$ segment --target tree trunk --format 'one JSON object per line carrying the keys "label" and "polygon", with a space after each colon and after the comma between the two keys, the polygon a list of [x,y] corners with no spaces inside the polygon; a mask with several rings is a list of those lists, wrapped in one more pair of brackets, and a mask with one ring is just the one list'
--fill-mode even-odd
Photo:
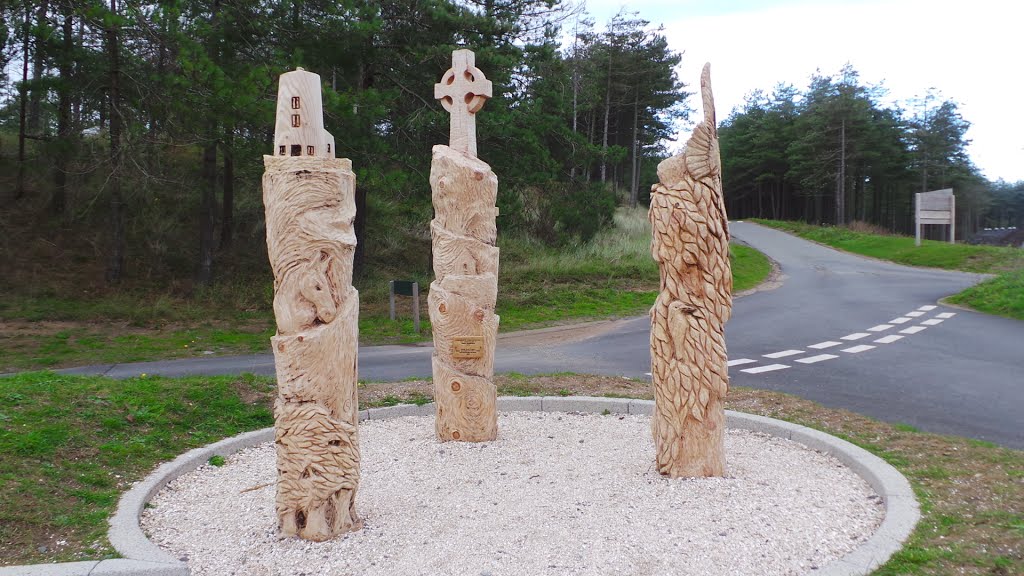
{"label": "tree trunk", "polygon": [[43,78],[45,70],[44,66],[45,52],[42,48],[45,39],[41,36],[46,27],[49,0],[41,0],[38,6],[36,16],[36,25],[40,32],[36,37],[33,53],[33,84],[28,113],[28,131],[35,135],[41,135],[41,106],[43,95],[47,92]]}
{"label": "tree trunk", "polygon": [[28,77],[28,70],[30,38],[29,34],[30,22],[29,11],[26,7],[24,24],[25,30],[23,49],[23,69],[22,80],[19,90],[19,99],[20,103],[19,116],[18,157],[18,170],[14,198],[18,200],[24,197],[25,193],[26,136],[27,122]]}
{"label": "tree trunk", "polygon": [[224,159],[223,190],[221,213],[221,227],[220,248],[224,250],[229,249],[233,242],[233,215],[234,193],[234,159],[233,155],[234,127],[230,125],[225,130],[223,155]]}
{"label": "tree trunk", "polygon": [[840,142],[841,146],[840,149],[839,164],[837,172],[837,183],[835,201],[835,222],[837,226],[845,224],[845,189],[846,147],[845,124],[845,119],[843,119],[841,125]]}
{"label": "tree trunk", "polygon": [[216,128],[215,124],[211,123],[207,135],[208,141],[204,148],[202,159],[202,183],[200,195],[200,233],[199,264],[197,276],[197,283],[205,286],[212,284],[213,274],[213,245],[215,221],[217,178],[217,151]]}
{"label": "tree trunk", "polygon": [[630,190],[630,208],[636,208],[638,203],[638,194],[639,180],[638,171],[639,167],[638,160],[638,91],[634,91],[634,105],[632,147],[632,164]]}
{"label": "tree trunk", "polygon": [[59,69],[60,79],[59,108],[57,133],[58,139],[57,145],[58,155],[54,171],[54,192],[51,198],[51,212],[56,215],[64,212],[66,204],[67,173],[70,159],[74,153],[75,147],[73,143],[71,120],[71,93],[73,89],[72,67],[74,55],[73,24],[71,2],[66,2],[63,12],[64,18],[62,26],[63,40],[63,47]]}
{"label": "tree trunk", "polygon": [[[578,131],[578,103],[579,81],[579,64],[577,48],[578,40],[578,28],[574,33],[573,58],[572,87],[573,98],[572,103],[572,129],[574,136]],[[570,180],[575,181],[577,168],[576,142],[574,138],[572,146],[571,159]]]}
{"label": "tree trunk", "polygon": [[[76,127],[82,127],[82,92],[78,90],[73,91],[72,106],[72,125]],[[85,18],[79,18],[78,29],[78,37],[81,42],[85,43]]]}
{"label": "tree trunk", "polygon": [[603,139],[602,144],[602,156],[600,172],[601,183],[606,182],[606,174],[608,147],[610,109],[611,85],[612,87],[611,77],[612,72],[611,61],[611,57],[609,54],[609,61],[604,115]]}
{"label": "tree trunk", "polygon": [[118,12],[117,0],[110,0],[110,8],[113,18],[107,30],[107,43],[110,66],[109,113],[110,156],[111,174],[110,178],[111,194],[110,216],[111,244],[106,273],[107,282],[114,283],[121,281],[124,271],[125,249],[123,202],[121,188],[121,134],[123,119],[120,104],[120,51],[117,21]]}
{"label": "tree trunk", "polygon": [[367,191],[365,187],[357,184],[355,190],[355,195],[356,213],[354,223],[354,231],[356,239],[356,245],[353,260],[353,268],[354,274],[361,275],[365,270],[366,247],[367,198]]}

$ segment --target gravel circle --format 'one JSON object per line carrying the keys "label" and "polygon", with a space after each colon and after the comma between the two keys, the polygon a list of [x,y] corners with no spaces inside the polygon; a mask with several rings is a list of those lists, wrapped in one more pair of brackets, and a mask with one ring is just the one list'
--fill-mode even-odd
{"label": "gravel circle", "polygon": [[381,575],[692,574],[807,574],[855,549],[872,535],[884,516],[881,499],[865,481],[835,459],[790,441],[755,432],[729,429],[725,438],[727,477],[669,480],[655,472],[649,416],[519,412],[500,414],[498,439],[490,443],[437,443],[433,417],[404,417],[360,423],[362,457],[357,509],[365,528],[324,544],[278,537],[274,512],[275,457],[272,443],[240,451],[220,467],[206,465],[175,480],[153,498],[140,522],[152,541],[188,563],[192,575]]}

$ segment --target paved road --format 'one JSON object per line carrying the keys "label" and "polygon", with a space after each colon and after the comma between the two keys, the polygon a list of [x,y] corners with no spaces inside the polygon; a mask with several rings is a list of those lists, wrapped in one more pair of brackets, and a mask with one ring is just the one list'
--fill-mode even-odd
{"label": "paved road", "polygon": [[[939,305],[936,301],[982,280],[979,275],[905,267],[842,253],[758,225],[736,222],[731,227],[734,237],[757,248],[778,262],[783,273],[782,286],[736,299],[727,334],[733,384],[789,392],[830,406],[848,409],[888,421],[910,424],[923,430],[968,436],[1024,450],[1024,323]],[[557,333],[546,332],[538,338],[518,337],[499,341],[495,370],[528,373],[564,371],[646,377],[649,371],[648,319],[644,317],[607,324],[603,329],[589,330],[585,339],[560,343]],[[146,373],[171,375],[241,373],[273,374],[273,360],[270,354],[81,368],[73,371],[123,377]],[[360,377],[369,381],[430,376],[429,346],[379,346],[360,349]]]}

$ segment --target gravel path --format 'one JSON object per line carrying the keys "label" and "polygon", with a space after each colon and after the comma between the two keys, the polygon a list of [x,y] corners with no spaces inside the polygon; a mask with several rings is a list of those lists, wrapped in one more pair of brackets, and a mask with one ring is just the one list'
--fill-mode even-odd
{"label": "gravel path", "polygon": [[596,574],[804,574],[849,552],[869,537],[883,517],[880,499],[864,481],[834,459],[783,439],[740,430],[726,432],[728,478],[668,480],[655,473],[648,416],[509,413],[500,415],[498,441],[484,444],[436,443],[432,418],[407,417],[361,423],[362,475],[356,510],[365,521],[364,529],[324,544],[277,537],[273,507],[275,471],[272,444],[241,451],[221,467],[205,466],[173,482],[155,497],[142,519],[143,528],[158,545],[187,560],[193,575],[407,575],[454,574],[474,576]]}

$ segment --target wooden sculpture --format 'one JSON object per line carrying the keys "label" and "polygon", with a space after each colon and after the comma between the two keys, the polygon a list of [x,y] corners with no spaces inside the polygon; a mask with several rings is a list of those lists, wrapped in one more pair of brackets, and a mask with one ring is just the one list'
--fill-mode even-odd
{"label": "wooden sculpture", "polygon": [[275,417],[278,478],[276,507],[281,533],[321,542],[360,526],[354,506],[359,474],[357,385],[358,293],[352,286],[353,255],[356,241],[353,229],[355,179],[350,160],[334,158],[334,138],[323,129],[320,76],[301,69],[281,75],[279,86],[274,155],[264,156],[263,190],[266,215],[268,253],[275,279],[274,309],[278,330],[272,340],[278,383]]}
{"label": "wooden sculpture", "polygon": [[723,436],[725,422],[723,403],[728,387],[727,357],[723,326],[731,314],[732,277],[729,256],[729,232],[722,191],[718,138],[710,79],[710,65],[706,63],[700,80],[705,119],[694,131],[683,152],[658,165],[659,183],[652,188],[649,218],[652,225],[652,254],[660,268],[660,293],[651,312],[652,379],[657,404],[652,419],[658,472],[673,477],[719,476],[724,473]]}
{"label": "wooden sculpture", "polygon": [[474,65],[474,53],[468,50],[455,50],[452,55],[452,67],[435,86],[435,96],[450,113],[450,146],[437,145],[433,149],[430,179],[435,216],[431,223],[435,280],[431,283],[428,302],[434,337],[433,369],[436,409],[436,430],[439,440],[479,441],[495,440],[497,432],[496,389],[493,380],[494,353],[499,319],[494,312],[497,292],[498,250],[495,246],[497,178],[488,165],[476,157],[475,114],[491,95],[492,85]]}

